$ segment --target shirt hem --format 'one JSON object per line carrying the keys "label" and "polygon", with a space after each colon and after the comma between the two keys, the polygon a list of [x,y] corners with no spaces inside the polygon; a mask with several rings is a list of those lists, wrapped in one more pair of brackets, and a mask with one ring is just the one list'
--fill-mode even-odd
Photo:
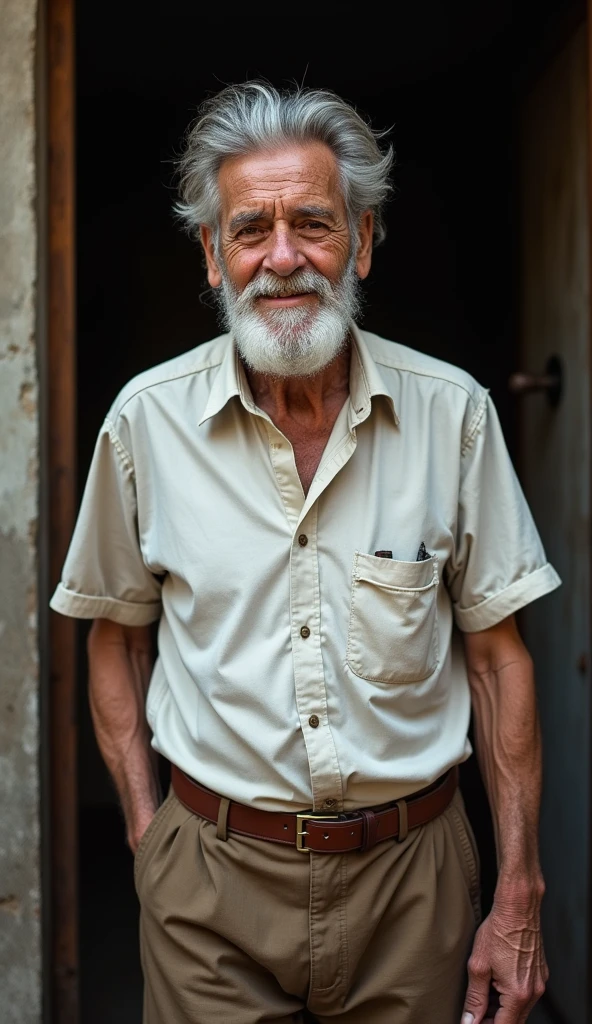
{"label": "shirt hem", "polygon": [[71,591],[60,582],[50,602],[50,607],[55,611],[66,616],[83,619],[105,618],[123,625],[132,626],[142,626],[150,624],[160,618],[161,610],[161,602],[149,603],[140,603],[128,602],[109,597],[84,595]]}
{"label": "shirt hem", "polygon": [[475,607],[466,609],[455,607],[454,614],[456,623],[462,632],[475,632],[492,627],[533,601],[556,589],[562,582],[551,564],[547,563],[526,576],[515,581],[499,593],[488,598]]}

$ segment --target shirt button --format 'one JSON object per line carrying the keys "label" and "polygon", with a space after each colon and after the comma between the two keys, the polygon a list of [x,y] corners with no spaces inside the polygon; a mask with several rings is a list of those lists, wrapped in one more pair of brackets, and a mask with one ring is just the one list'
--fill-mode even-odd
{"label": "shirt button", "polygon": [[301,627],[300,632],[301,637],[305,639],[309,637],[310,635],[310,631],[309,627],[305,625]]}
{"label": "shirt button", "polygon": [[324,802],[324,806],[327,808],[332,808],[337,804],[337,800],[334,798],[327,798]]}
{"label": "shirt button", "polygon": [[301,534],[298,538],[298,542],[301,547],[305,547],[306,546],[308,542],[308,538],[305,534]]}
{"label": "shirt button", "polygon": [[309,724],[311,727],[316,729],[319,725],[320,721],[318,716],[313,714],[309,718]]}

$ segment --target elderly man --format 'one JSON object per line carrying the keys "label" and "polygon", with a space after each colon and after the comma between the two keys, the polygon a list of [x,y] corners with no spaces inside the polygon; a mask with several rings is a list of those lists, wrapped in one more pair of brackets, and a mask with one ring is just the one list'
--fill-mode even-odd
{"label": "elderly man", "polygon": [[[391,157],[356,111],[330,92],[274,89],[254,82],[225,89],[206,103],[188,136],[181,164],[181,214],[202,240],[209,283],[219,298],[227,334],[134,379],[116,399],[100,434],[74,538],[52,606],[61,613],[94,620],[89,642],[91,704],[99,744],[123,804],[140,902],[146,1024],[247,1024],[315,1020],[366,1024],[479,1024],[495,1013],[495,1024],[520,1024],[544,988],[546,969],[538,919],[543,887],[537,852],[540,750],[531,661],[513,622],[516,610],[557,587],[511,465],[492,403],[483,389],[462,370],[358,329],[359,283],[370,271],[373,242],[380,241]],[[499,875],[492,911],[479,928],[478,855],[457,787],[457,765],[471,755],[467,735],[472,700],[481,766],[495,822]],[[172,762],[172,790],[160,808],[154,749]],[[148,625],[159,620],[158,657],[152,668]],[[499,992],[499,1009],[489,1011],[490,984]]]}

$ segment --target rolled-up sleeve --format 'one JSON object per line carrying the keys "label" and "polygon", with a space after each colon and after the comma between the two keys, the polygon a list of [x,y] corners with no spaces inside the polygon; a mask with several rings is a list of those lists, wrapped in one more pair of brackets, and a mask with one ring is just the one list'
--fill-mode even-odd
{"label": "rolled-up sleeve", "polygon": [[77,618],[108,618],[123,625],[136,626],[146,625],[158,619],[161,611],[161,582],[148,568],[143,559],[138,532],[136,490],[133,460],[117,434],[111,420],[106,420],[98,438],[77,522],[60,581],[49,605],[56,611]]}
{"label": "rolled-up sleeve", "polygon": [[561,582],[556,572],[548,562],[538,533],[508,453],[494,405],[488,395],[484,394],[471,419],[463,445],[457,528],[454,551],[446,568],[446,580],[452,600],[456,624],[462,631],[471,632],[487,629],[531,602],[555,589]]}

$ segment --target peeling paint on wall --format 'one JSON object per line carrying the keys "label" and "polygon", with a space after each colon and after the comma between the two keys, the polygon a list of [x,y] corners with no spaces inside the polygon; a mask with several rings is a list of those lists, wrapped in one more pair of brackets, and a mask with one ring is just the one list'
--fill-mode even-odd
{"label": "peeling paint on wall", "polygon": [[2,0],[2,32],[0,36],[0,164],[2,171],[0,182],[0,762],[0,1021],[5,1024],[39,1024],[41,1018],[41,967],[39,833],[39,761],[37,580],[38,460],[38,384],[35,345],[35,298],[37,253],[35,139],[35,41],[37,5],[33,0]]}

